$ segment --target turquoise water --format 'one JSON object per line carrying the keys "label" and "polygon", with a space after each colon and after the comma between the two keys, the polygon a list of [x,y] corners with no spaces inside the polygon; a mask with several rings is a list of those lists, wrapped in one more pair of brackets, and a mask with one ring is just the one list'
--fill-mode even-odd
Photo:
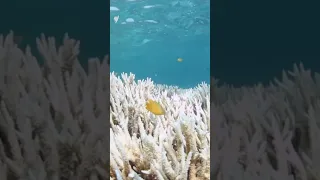
{"label": "turquoise water", "polygon": [[[175,85],[184,88],[192,87],[204,81],[209,83],[210,75],[210,7],[209,0],[176,1],[158,0],[151,1],[133,0],[118,0],[116,1],[111,1],[110,14],[110,34],[110,44],[111,70],[118,73],[125,72],[127,73],[131,72],[135,74],[137,79],[151,78],[155,83],[171,85]],[[119,18],[117,22],[113,21],[115,16]],[[182,62],[177,61],[178,58],[183,58]]]}

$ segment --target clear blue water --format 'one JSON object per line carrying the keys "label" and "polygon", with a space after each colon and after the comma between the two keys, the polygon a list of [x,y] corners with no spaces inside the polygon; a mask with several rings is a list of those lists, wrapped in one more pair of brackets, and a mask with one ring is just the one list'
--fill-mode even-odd
{"label": "clear blue water", "polygon": [[[111,1],[110,14],[111,14],[110,25],[110,39],[111,43],[110,48],[111,71],[119,73],[124,72],[128,73],[131,72],[135,74],[137,79],[151,78],[155,83],[178,86],[182,88],[187,88],[195,86],[202,82],[209,83],[210,77],[210,6],[209,0],[175,1],[159,0],[149,1],[135,0],[120,0],[115,1]],[[116,24],[113,17],[120,16]],[[177,61],[178,58],[183,58],[182,62]]]}

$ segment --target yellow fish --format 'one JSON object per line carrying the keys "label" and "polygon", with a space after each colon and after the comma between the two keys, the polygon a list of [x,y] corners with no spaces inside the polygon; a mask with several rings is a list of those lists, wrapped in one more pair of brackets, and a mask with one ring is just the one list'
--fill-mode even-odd
{"label": "yellow fish", "polygon": [[182,58],[178,58],[177,60],[178,62],[182,62],[184,60]]}
{"label": "yellow fish", "polygon": [[146,109],[152,113],[156,115],[164,115],[165,113],[165,112],[162,106],[157,102],[149,99],[146,103]]}

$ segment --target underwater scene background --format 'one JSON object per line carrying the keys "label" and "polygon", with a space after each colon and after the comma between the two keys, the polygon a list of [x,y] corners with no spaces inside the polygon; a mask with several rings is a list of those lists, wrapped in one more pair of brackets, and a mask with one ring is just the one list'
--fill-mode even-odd
{"label": "underwater scene background", "polygon": [[127,73],[131,72],[135,74],[137,79],[151,78],[155,83],[178,86],[182,88],[186,88],[193,87],[202,82],[209,83],[210,75],[210,0],[196,0],[168,1],[160,0],[154,1],[132,0],[112,0],[110,4],[110,61],[111,70],[120,73],[124,72]]}

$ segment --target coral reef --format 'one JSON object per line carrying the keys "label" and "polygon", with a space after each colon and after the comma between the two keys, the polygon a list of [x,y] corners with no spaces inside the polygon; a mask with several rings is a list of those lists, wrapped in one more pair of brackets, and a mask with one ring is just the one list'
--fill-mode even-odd
{"label": "coral reef", "polygon": [[267,86],[259,84],[253,87],[248,87],[236,88],[229,86],[213,86],[211,110],[212,115],[211,130],[213,133],[211,141],[211,178],[217,180],[229,180],[233,179],[246,180],[254,180],[258,179],[263,180],[316,180],[320,179],[319,143],[320,135],[319,127],[320,111],[319,96],[320,98],[320,76],[318,73],[312,74],[310,70],[306,70],[301,63],[299,68],[296,64],[292,72],[283,72],[283,76],[281,81],[276,79],[274,82]]}
{"label": "coral reef", "polygon": [[[136,81],[133,74],[121,74],[121,78],[109,73],[108,56],[102,62],[98,59],[89,59],[88,72],[84,71],[77,58],[79,51],[79,42],[71,39],[66,35],[61,46],[57,48],[54,38],[47,38],[43,35],[36,40],[38,50],[42,58],[35,59],[29,46],[24,51],[17,47],[13,40],[13,32],[5,37],[0,35],[0,157],[0,179],[66,180],[103,179],[209,179],[210,164],[210,119],[209,86],[204,83],[193,89],[183,89],[161,85],[156,85],[149,79]],[[144,106],[148,98],[159,101],[166,111],[164,116],[156,116],[147,111]],[[43,65],[38,65],[43,59]]]}
{"label": "coral reef", "polygon": [[0,179],[26,179],[41,180],[48,179],[53,180],[108,179],[109,170],[106,166],[109,160],[109,125],[108,121],[109,115],[109,77],[110,77],[107,57],[101,62],[97,59],[90,59],[87,74],[79,63],[77,57],[79,53],[79,42],[71,39],[66,34],[62,46],[56,47],[54,38],[47,38],[43,35],[35,41],[44,64],[40,66],[38,60],[31,53],[30,46],[24,52],[13,43],[13,32],[6,36],[0,36],[0,127]]}
{"label": "coral reef", "polygon": [[[111,176],[115,179],[156,179],[181,180],[210,179],[210,105],[209,86],[203,83],[192,89],[178,89],[180,88],[161,85],[154,85],[151,79],[136,82],[133,74],[122,74],[121,78],[112,73],[110,79],[110,94],[111,108],[110,121],[112,128],[110,134],[110,154]],[[146,99],[152,99],[158,101],[165,108],[166,114],[163,116],[156,116],[147,111],[145,107]]]}
{"label": "coral reef", "polygon": [[[320,180],[319,142],[320,134],[319,128],[320,104],[320,75],[305,69],[302,65],[294,67],[292,72],[283,72],[282,80],[276,80],[266,87],[260,84],[253,87],[236,88],[229,86],[211,85],[213,91],[209,93],[209,85],[201,84],[194,88],[189,89],[153,84],[152,79],[136,80],[134,74],[122,74],[118,76],[109,72],[108,57],[102,59],[89,59],[87,73],[77,59],[79,52],[79,42],[65,36],[62,46],[57,47],[54,38],[47,38],[43,35],[35,41],[42,59],[36,59],[32,54],[29,46],[23,52],[13,41],[13,32],[5,37],[0,35],[0,179],[68,180],[97,179],[163,179],[167,180],[178,179],[251,180],[255,179],[270,180]],[[166,111],[165,115],[156,116],[144,109],[147,99],[158,101]],[[43,65],[39,65],[39,60],[43,60]],[[210,140],[210,129],[213,133]]]}

